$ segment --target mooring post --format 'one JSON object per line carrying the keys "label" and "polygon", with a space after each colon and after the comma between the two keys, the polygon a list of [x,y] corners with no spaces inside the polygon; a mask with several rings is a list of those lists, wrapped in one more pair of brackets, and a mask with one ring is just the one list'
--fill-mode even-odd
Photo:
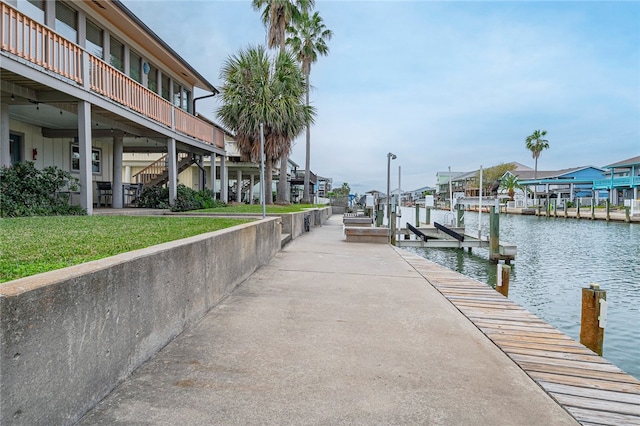
{"label": "mooring post", "polygon": [[415,225],[417,229],[420,225],[420,218],[419,213],[420,207],[419,209],[419,204],[416,203],[415,216]]}
{"label": "mooring post", "polygon": [[391,213],[390,224],[391,240],[391,244],[395,246],[396,244],[396,213],[397,212],[393,211]]}
{"label": "mooring post", "polygon": [[606,291],[600,289],[598,284],[591,283],[588,288],[582,288],[582,306],[581,319],[580,342],[587,347],[602,357],[603,350],[604,330],[606,323],[606,315],[607,311],[606,302]]}
{"label": "mooring post", "polygon": [[498,263],[497,268],[496,290],[504,296],[508,297],[509,286],[510,278],[510,271],[511,267],[509,265]]}
{"label": "mooring post", "polygon": [[580,219],[580,198],[577,198],[576,205],[576,218],[579,219]]}
{"label": "mooring post", "polygon": [[627,206],[625,208],[625,221],[626,223],[630,223],[631,219],[630,218],[630,208],[631,207]]}
{"label": "mooring post", "polygon": [[464,212],[463,207],[461,203],[458,203],[456,207],[457,208],[456,227],[460,227],[463,226],[464,222]]}
{"label": "mooring post", "polygon": [[557,197],[553,202],[553,214],[554,218],[557,218]]}
{"label": "mooring post", "polygon": [[591,200],[591,220],[594,220],[595,218],[595,203],[593,197]]}
{"label": "mooring post", "polygon": [[426,224],[429,225],[430,223],[430,216],[431,208],[429,207],[425,207],[426,211]]}
{"label": "mooring post", "polygon": [[567,218],[568,216],[568,203],[569,202],[565,201],[563,207],[564,213],[564,217]]}
{"label": "mooring post", "polygon": [[490,210],[490,239],[489,243],[490,247],[490,260],[495,260],[499,258],[499,216],[496,212],[496,207],[492,206]]}
{"label": "mooring post", "polygon": [[606,201],[606,221],[609,221],[610,219],[610,201],[608,198]]}

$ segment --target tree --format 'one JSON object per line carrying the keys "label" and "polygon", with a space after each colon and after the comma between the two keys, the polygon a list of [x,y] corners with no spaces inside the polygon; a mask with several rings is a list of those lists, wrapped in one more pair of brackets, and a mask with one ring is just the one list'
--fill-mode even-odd
{"label": "tree", "polygon": [[[303,12],[298,21],[293,21],[293,23],[287,27],[287,31],[291,36],[285,41],[292,49],[298,60],[301,64],[302,70],[305,76],[306,88],[306,105],[309,105],[310,74],[311,64],[317,62],[318,54],[326,56],[329,50],[327,43],[331,38],[333,34],[331,30],[327,29],[317,11],[310,17],[308,12]],[[304,189],[302,203],[310,203],[309,185],[310,179],[310,126],[306,127],[306,135],[305,166]]]}
{"label": "tree", "polygon": [[350,188],[348,183],[346,182],[344,182],[341,187],[334,190],[335,195],[342,196],[348,196],[350,193]]}
{"label": "tree", "polygon": [[500,181],[500,189],[506,189],[511,201],[513,201],[516,189],[522,189],[522,187],[518,181],[518,177],[510,173],[505,175],[504,175]]}
{"label": "tree", "polygon": [[[483,194],[489,194],[496,190],[499,185],[497,183],[507,171],[513,171],[517,166],[513,163],[501,163],[501,164],[484,169],[483,170]],[[480,171],[477,171],[475,178],[477,183],[479,183],[480,177],[479,175]]]}
{"label": "tree", "polygon": [[[269,48],[279,47],[280,53],[284,53],[286,43],[286,28],[293,22],[299,20],[301,14],[312,8],[315,4],[315,0],[252,0],[252,5],[255,10],[262,11],[261,19],[267,30],[267,44]],[[280,165],[280,174],[278,183],[277,202],[281,204],[286,204],[287,177],[288,157],[291,146],[291,142],[297,135],[297,134],[289,139],[285,138],[280,139],[280,143],[284,145],[281,150]]]}
{"label": "tree", "polygon": [[547,132],[546,130],[541,131],[536,129],[533,133],[526,138],[526,148],[532,152],[532,156],[535,160],[534,175],[534,179],[537,179],[537,165],[540,154],[543,150],[549,148],[549,141],[543,138],[546,136]]}
{"label": "tree", "polygon": [[307,123],[312,122],[315,110],[303,103],[305,90],[304,77],[293,56],[285,51],[280,52],[273,60],[263,46],[247,48],[228,58],[225,62],[221,71],[222,89],[222,104],[216,114],[224,125],[235,133],[237,144],[244,161],[260,162],[260,123],[264,123],[265,158],[265,199],[267,204],[272,204],[271,188],[273,163],[290,149],[290,143],[283,143],[293,139],[302,132]]}

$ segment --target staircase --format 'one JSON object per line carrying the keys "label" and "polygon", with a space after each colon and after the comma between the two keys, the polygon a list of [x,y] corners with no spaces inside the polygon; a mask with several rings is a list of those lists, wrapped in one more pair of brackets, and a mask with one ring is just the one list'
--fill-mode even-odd
{"label": "staircase", "polygon": [[[167,164],[168,154],[165,154],[159,159],[131,177],[137,183],[152,187],[157,186],[162,186],[168,182],[168,169]],[[180,152],[178,155],[178,174],[185,170],[195,162],[195,157],[188,153]]]}

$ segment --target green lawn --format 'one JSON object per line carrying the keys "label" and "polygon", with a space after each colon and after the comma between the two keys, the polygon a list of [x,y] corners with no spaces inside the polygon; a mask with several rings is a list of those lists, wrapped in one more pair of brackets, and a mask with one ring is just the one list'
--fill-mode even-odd
{"label": "green lawn", "polygon": [[[250,204],[236,204],[223,207],[191,211],[186,213],[201,213],[205,212],[210,213],[241,213],[262,214],[262,206],[259,204],[248,205]],[[286,213],[299,212],[306,209],[319,207],[313,204],[292,204],[288,205],[266,205],[266,213]]]}
{"label": "green lawn", "polygon": [[118,254],[233,226],[250,221],[245,219],[169,217],[95,216],[61,216],[54,217],[0,218],[0,282],[5,282],[24,277]]}

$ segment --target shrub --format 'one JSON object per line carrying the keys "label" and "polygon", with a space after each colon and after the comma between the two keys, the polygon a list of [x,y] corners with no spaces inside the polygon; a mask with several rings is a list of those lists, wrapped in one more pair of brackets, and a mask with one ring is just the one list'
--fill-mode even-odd
{"label": "shrub", "polygon": [[154,187],[145,188],[141,194],[139,203],[140,207],[166,209],[170,207],[171,211],[177,212],[210,208],[222,207],[227,204],[213,198],[213,191],[207,190],[196,191],[181,184],[177,188],[177,193],[176,202],[173,206],[169,206],[169,192],[168,188]]}
{"label": "shrub", "polygon": [[37,170],[33,162],[21,162],[8,167],[1,167],[0,172],[0,216],[5,217],[65,215],[80,215],[87,213],[80,206],[70,205],[69,194],[63,191],[77,191],[79,187],[79,180],[68,172],[53,166],[47,167],[41,170]]}

